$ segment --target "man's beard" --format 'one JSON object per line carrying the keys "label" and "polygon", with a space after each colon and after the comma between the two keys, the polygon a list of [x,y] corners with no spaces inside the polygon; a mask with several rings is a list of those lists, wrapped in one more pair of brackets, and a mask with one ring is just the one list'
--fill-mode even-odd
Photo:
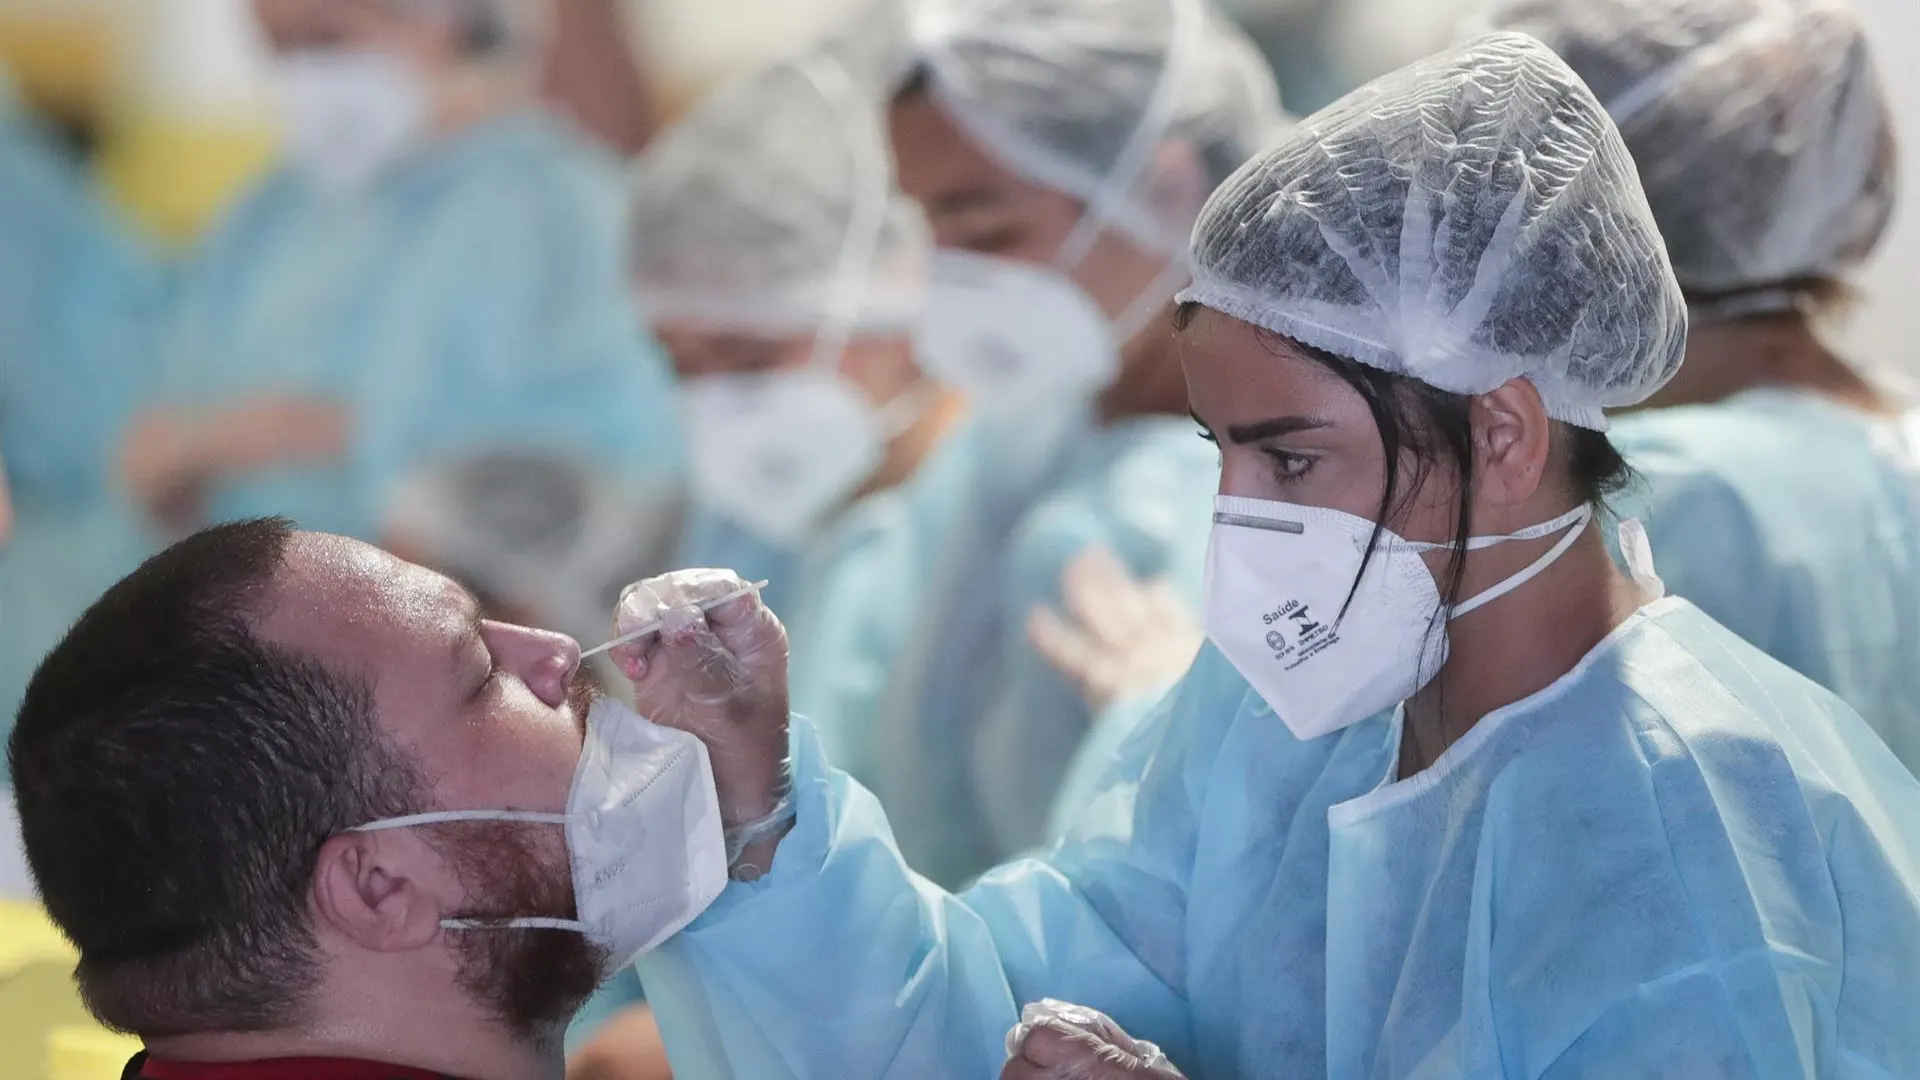
{"label": "man's beard", "polygon": [[[459,987],[504,1023],[518,1040],[535,1046],[558,1041],[566,1025],[609,974],[610,957],[586,937],[570,929],[484,928],[459,933],[454,940]],[[526,826],[487,823],[470,826],[454,853],[454,864],[470,899],[460,917],[495,920],[523,917],[576,918],[576,908],[570,869],[563,856],[558,865],[543,856]]]}

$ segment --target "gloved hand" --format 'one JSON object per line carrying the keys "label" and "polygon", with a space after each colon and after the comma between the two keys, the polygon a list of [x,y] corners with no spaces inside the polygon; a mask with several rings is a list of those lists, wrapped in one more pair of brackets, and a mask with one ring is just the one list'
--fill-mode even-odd
{"label": "gloved hand", "polygon": [[660,632],[613,650],[612,659],[633,683],[637,711],[658,723],[688,731],[708,745],[724,824],[729,830],[767,817],[785,793],[787,780],[788,642],[784,626],[753,590],[702,614],[700,603],[744,588],[747,584],[729,570],[694,569],[678,571],[629,586],[622,594],[616,613],[616,630],[620,635],[655,619],[663,621]]}
{"label": "gloved hand", "polygon": [[1155,1044],[1129,1038],[1110,1018],[1094,1010],[1050,999],[1025,1006],[1020,1023],[1007,1036],[1008,1059],[1000,1080],[1185,1080]]}
{"label": "gloved hand", "polygon": [[1160,692],[1175,683],[1188,671],[1205,636],[1188,604],[1166,578],[1142,583],[1106,549],[1094,548],[1074,558],[1062,576],[1062,592],[1067,612],[1063,615],[1046,606],[1035,607],[1028,621],[1029,640],[1051,665],[1076,684],[1096,716],[1117,701],[1139,694]]}

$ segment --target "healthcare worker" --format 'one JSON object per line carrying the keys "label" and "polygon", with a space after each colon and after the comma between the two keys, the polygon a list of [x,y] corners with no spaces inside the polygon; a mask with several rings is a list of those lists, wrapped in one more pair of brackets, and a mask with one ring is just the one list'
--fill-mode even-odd
{"label": "healthcare worker", "polygon": [[137,520],[113,495],[109,476],[117,439],[142,386],[143,350],[164,302],[163,269],[100,198],[86,172],[15,98],[0,70],[0,471],[12,522],[0,535],[0,731],[10,727],[15,707],[38,660],[93,598],[136,564],[146,549]]}
{"label": "healthcare worker", "polygon": [[[877,803],[823,760],[809,723],[783,715],[778,620],[744,599],[691,622],[682,609],[738,581],[696,572],[649,582],[622,622],[671,608],[683,629],[620,658],[645,713],[704,737],[736,844],[735,883],[676,940],[642,963],[677,1076],[992,1077],[1042,1077],[1832,1077],[1913,1075],[1920,1066],[1920,786],[1848,706],[1660,588],[1638,531],[1623,530],[1632,574],[1619,570],[1602,538],[1603,499],[1622,477],[1605,411],[1643,401],[1671,378],[1684,350],[1685,308],[1624,145],[1599,102],[1565,64],[1533,38],[1508,33],[1483,38],[1361,88],[1261,154],[1215,192],[1194,231],[1195,274],[1178,339],[1196,416],[1224,457],[1204,611],[1211,647],[1126,754],[1080,830],[1043,859],[1002,866],[957,897],[918,879],[899,856]],[[1052,997],[1110,1016],[1051,1006],[1006,1044],[1021,1007]]]}
{"label": "healthcare worker", "polygon": [[[924,375],[914,359],[912,334],[926,293],[930,240],[919,208],[896,191],[877,90],[864,73],[823,49],[778,64],[719,91],[657,142],[636,168],[631,183],[631,265],[635,292],[680,376],[679,404],[689,446],[692,511],[677,565],[726,567],[767,585],[767,602],[790,614],[799,653],[796,684],[805,708],[839,718],[828,741],[854,774],[868,780],[873,702],[909,616],[920,608],[913,538],[945,535],[964,456],[939,449],[965,408],[958,392]],[[852,700],[840,701],[836,685],[852,685]]]}
{"label": "healthcare worker", "polygon": [[1845,0],[1563,0],[1507,0],[1490,12],[1497,23],[1536,34],[1563,54],[1609,108],[1633,153],[1693,317],[1687,360],[1676,379],[1648,404],[1659,409],[1621,422],[1616,440],[1645,484],[1630,500],[1646,522],[1667,583],[1738,634],[1836,693],[1857,709],[1911,768],[1920,768],[1920,522],[1920,424],[1873,377],[1888,365],[1850,365],[1822,341],[1821,323],[1844,308],[1848,278],[1875,249],[1894,208],[1898,183],[1889,107],[1859,18]]}
{"label": "healthcare worker", "polygon": [[[895,189],[882,112],[883,100],[867,72],[823,48],[771,66],[718,91],[656,141],[631,178],[631,266],[635,292],[679,374],[682,423],[690,444],[691,516],[675,565],[729,567],[750,580],[769,582],[763,595],[787,617],[794,645],[793,697],[808,714],[834,718],[821,732],[842,768],[872,783],[874,707],[901,639],[920,604],[916,550],[949,528],[965,455],[944,441],[965,409],[959,393],[925,376],[913,360],[912,330],[924,297],[931,243],[919,208]],[[575,1061],[582,1068],[612,1061],[636,1068],[650,1036],[635,1014],[617,1021]],[[616,983],[573,1025],[576,1039],[626,990]]]}
{"label": "healthcare worker", "polygon": [[1090,721],[1072,686],[1034,656],[1023,635],[1029,608],[1054,598],[1063,566],[1080,551],[1108,548],[1135,573],[1177,579],[1196,599],[1204,556],[1206,499],[1217,471],[1213,451],[1194,438],[1167,320],[1173,294],[1187,279],[1184,240],[1207,193],[1283,122],[1271,75],[1252,45],[1203,0],[935,0],[912,6],[889,122],[901,188],[925,207],[938,249],[916,354],[930,372],[967,392],[975,413],[967,490],[953,527],[926,549],[926,596],[880,704],[875,789],[889,809],[909,862],[936,880],[953,885],[1043,838],[1049,796]]}
{"label": "healthcare worker", "polygon": [[534,105],[547,5],[525,0],[255,0],[275,52],[287,119],[287,158],[198,254],[160,356],[168,390],[130,431],[123,455],[124,481],[156,523],[173,530],[209,520],[285,512],[307,528],[369,538],[380,534],[395,486],[417,466],[505,447],[547,451],[630,478],[677,471],[679,446],[665,370],[647,343],[623,286],[619,241],[622,219],[617,170],[581,137]]}

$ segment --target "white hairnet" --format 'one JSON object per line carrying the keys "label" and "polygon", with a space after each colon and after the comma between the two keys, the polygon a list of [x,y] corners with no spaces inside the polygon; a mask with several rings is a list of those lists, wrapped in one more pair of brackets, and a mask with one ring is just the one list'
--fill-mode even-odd
{"label": "white hairnet", "polygon": [[913,69],[924,73],[929,92],[953,119],[1006,167],[1039,184],[1080,198],[1098,222],[1109,223],[1155,250],[1179,251],[1191,226],[1190,215],[1155,198],[1154,153],[1167,142],[1191,145],[1210,182],[1216,184],[1272,136],[1284,119],[1272,73],[1253,45],[1205,0],[920,0],[911,13]]}
{"label": "white hairnet", "polygon": [[1500,26],[1534,34],[1562,55],[1609,109],[1634,157],[1680,282],[1690,293],[1717,294],[1779,285],[1800,279],[1840,277],[1869,254],[1885,230],[1895,199],[1896,157],[1887,105],[1858,18],[1844,0],[1496,0],[1488,17]]}
{"label": "white hairnet", "polygon": [[1638,403],[1671,378],[1685,350],[1686,310],[1624,145],[1597,100],[1559,58],[1531,37],[1500,33],[1371,82],[1307,121],[1239,171],[1209,201],[1193,234],[1194,284],[1181,297],[1352,360],[1460,394],[1482,394],[1520,375],[1536,384],[1550,416],[1574,425],[1605,431],[1604,409]]}
{"label": "white hairnet", "polygon": [[779,333],[811,333],[836,320],[850,329],[902,329],[918,311],[931,241],[919,209],[895,191],[879,102],[870,83],[861,85],[829,54],[815,53],[770,68],[720,90],[652,144],[634,171],[631,187],[631,268],[639,299],[651,318],[676,316],[740,329]]}

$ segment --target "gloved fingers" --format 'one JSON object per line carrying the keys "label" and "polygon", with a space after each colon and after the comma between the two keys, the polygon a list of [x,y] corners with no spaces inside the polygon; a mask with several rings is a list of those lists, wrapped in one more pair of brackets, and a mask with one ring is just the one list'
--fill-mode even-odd
{"label": "gloved fingers", "polygon": [[1038,1022],[1028,1033],[1017,1056],[1010,1064],[1018,1063],[1031,1070],[1027,1075],[1054,1080],[1135,1080],[1150,1075],[1142,1072],[1143,1063],[1124,1048],[1102,1039],[1091,1032],[1077,1029],[1056,1018]]}
{"label": "gloved fingers", "polygon": [[768,660],[784,661],[787,657],[788,644],[786,630],[776,614],[765,604],[758,591],[754,590],[720,605],[707,613],[706,621],[726,648],[743,663],[750,665]]}
{"label": "gloved fingers", "polygon": [[704,620],[698,607],[701,603],[743,588],[745,583],[732,571],[698,568],[676,571],[630,585],[622,592],[616,607],[614,637],[619,638],[656,623],[662,630],[614,648],[611,659],[632,682],[642,682],[667,633]]}

